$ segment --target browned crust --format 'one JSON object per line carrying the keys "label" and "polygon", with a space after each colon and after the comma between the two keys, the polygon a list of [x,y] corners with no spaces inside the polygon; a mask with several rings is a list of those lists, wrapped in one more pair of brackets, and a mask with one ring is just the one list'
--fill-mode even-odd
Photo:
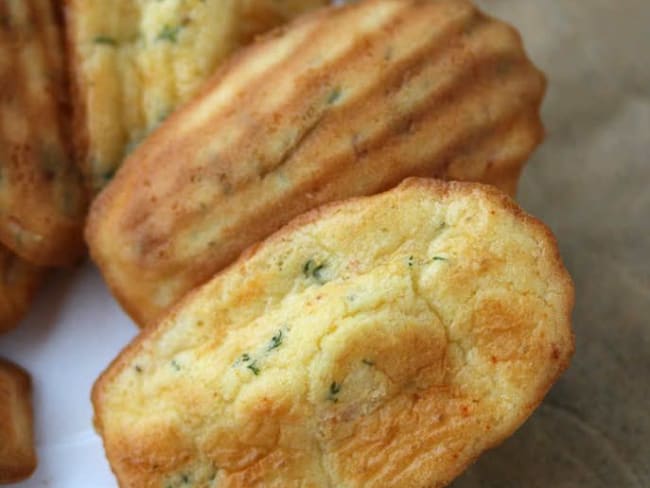
{"label": "browned crust", "polygon": [[5,359],[0,357],[0,369],[8,372],[11,376],[15,378],[17,382],[21,387],[21,389],[26,390],[31,389],[31,377],[29,373],[24,369],[16,364]]}
{"label": "browned crust", "polygon": [[[91,168],[91,145],[93,144],[88,124],[88,87],[85,81],[81,58],[75,37],[79,20],[78,13],[82,8],[83,0],[60,0],[61,7],[64,12],[66,24],[65,33],[65,46],[67,61],[67,68],[70,80],[70,87],[72,104],[72,144],[77,165],[83,175],[86,187],[89,193],[95,196],[103,190],[95,180],[96,176]],[[274,27],[283,17],[276,10],[278,6],[274,5],[269,11],[260,12],[260,17],[254,27],[249,25],[251,32],[243,32],[239,42],[247,44],[265,36],[270,31],[269,26]],[[249,10],[262,9],[261,2],[245,2]],[[121,164],[111,170],[117,173]],[[263,34],[259,34],[260,29],[267,29]],[[326,0],[320,0],[323,4]],[[224,63],[220,62],[219,67]]]}
{"label": "browned crust", "polygon": [[[179,110],[174,111],[166,120],[164,125],[173,124],[182,112],[190,111],[201,103],[201,99],[212,91],[213,87],[226,77],[229,72],[245,62],[250,57],[263,48],[262,44],[277,37],[282,36],[287,30],[329,15],[331,9],[336,7],[324,7],[303,15],[284,25],[279,26],[257,37],[253,43],[242,49],[237,50],[222,63],[208,82],[204,83],[194,97]],[[107,261],[99,252],[93,252],[93,238],[102,222],[104,214],[110,213],[112,197],[112,193],[117,193],[122,181],[127,181],[127,176],[118,170],[109,184],[93,200],[86,223],[84,234],[92,260],[96,263],[100,270],[106,269]],[[137,305],[111,280],[105,277],[105,281],[113,296],[124,310],[134,321],[138,326],[143,327],[146,321]],[[75,146],[79,148],[78,157],[82,157],[88,149],[88,137],[83,128],[86,127],[85,118],[85,105],[79,103],[75,108]],[[150,144],[165,140],[165,135],[162,127],[146,137]],[[67,22],[68,26],[74,21],[72,5],[80,0],[63,0],[66,4]],[[73,96],[73,100],[81,100],[86,98],[82,92],[83,86],[73,87],[73,92],[78,89],[77,96]],[[144,170],[136,166],[134,170],[139,176],[140,181],[145,181],[147,175]],[[68,49],[73,51],[73,38],[68,34]],[[70,62],[71,69],[75,69],[76,63]],[[74,31],[68,27],[68,32]],[[73,74],[72,78],[77,79]],[[77,116],[77,112],[82,115]]]}
{"label": "browned crust", "polygon": [[[146,325],[151,320],[150,313],[144,311],[139,301],[130,295],[128,287],[114,278],[112,267],[114,260],[102,251],[98,236],[100,230],[110,218],[120,191],[133,186],[133,182],[137,181],[143,184],[149,180],[148,168],[138,164],[142,158],[146,158],[148,148],[163,147],[185,115],[200,106],[202,98],[212,91],[230,72],[235,71],[249,59],[259,55],[265,47],[265,42],[282,35],[285,31],[332,14],[332,9],[325,9],[302,17],[288,26],[280,28],[265,36],[257,43],[231,57],[204,86],[195,99],[178,112],[172,115],[160,129],[153,133],[138,151],[136,162],[133,157],[125,165],[125,171],[120,171],[111,183],[94,202],[86,227],[85,235],[91,249],[91,255],[102,271],[110,289],[127,313],[140,325]],[[539,76],[540,94],[522,119],[506,120],[498,130],[504,131],[514,124],[519,123],[526,127],[530,150],[527,154],[514,157],[506,167],[489,170],[482,177],[483,182],[493,184],[514,195],[521,170],[526,159],[544,137],[544,129],[538,115],[546,85],[545,77],[529,63],[526,67]],[[240,253],[236,242],[225,242],[220,248],[218,258],[215,254],[198,256],[184,269],[196,274],[196,285],[206,281],[213,271],[227,264]],[[450,168],[443,168],[433,173],[414,172],[402,176],[425,176],[455,178],[455,173],[444,174]],[[514,36],[516,47],[523,52],[522,38],[515,29],[508,26],[509,33]],[[175,157],[178,148],[169,148],[169,158]],[[391,186],[384,185],[371,192],[386,190]],[[477,134],[478,145],[487,135]],[[284,208],[274,209],[268,211],[276,214],[281,213]],[[477,13],[483,19],[492,19],[484,14]],[[314,183],[327,184],[327,180],[321,180]],[[253,78],[253,84],[264,81]],[[453,147],[446,152],[453,153]],[[125,271],[127,265],[120,268]],[[131,261],[128,267],[134,266]]]}
{"label": "browned crust", "polygon": [[35,266],[23,260],[0,244],[0,334],[15,328],[28,310],[45,274],[44,269]]}
{"label": "browned crust", "polygon": [[65,18],[64,41],[67,62],[66,66],[68,75],[72,117],[71,128],[71,139],[74,158],[78,168],[83,173],[85,171],[89,148],[89,137],[86,114],[87,110],[87,94],[84,85],[81,81],[81,72],[79,55],[75,45],[74,33],[77,20],[75,13],[78,9],[77,4],[79,0],[62,0],[60,4]]}
{"label": "browned crust", "polygon": [[[180,113],[192,110],[201,103],[201,99],[212,91],[213,87],[219,83],[230,71],[241,65],[249,58],[262,49],[262,43],[283,35],[289,28],[293,28],[329,14],[331,7],[318,10],[299,17],[287,25],[283,25],[257,37],[254,42],[245,48],[235,51],[226,61],[222,63],[208,82],[204,83],[192,100],[185,104],[182,110],[174,111],[166,120],[164,126],[171,124],[179,117]],[[110,213],[114,193],[118,193],[119,188],[128,177],[118,170],[112,180],[93,201],[88,216],[84,233],[92,260],[97,264],[100,270],[106,269],[108,263],[101,253],[93,251],[93,236],[97,235],[105,214]],[[112,294],[127,314],[141,327],[147,322],[136,304],[111,280],[105,277],[105,281]],[[165,135],[162,127],[148,136],[147,141],[154,145],[158,141],[164,141]],[[74,21],[74,17],[69,12],[73,9],[69,6],[80,0],[64,0],[68,6],[68,24]],[[139,180],[143,181],[147,176],[143,169],[136,167],[133,171],[137,172]],[[72,47],[72,40],[69,35],[68,44],[70,50]],[[75,111],[85,111],[85,107],[79,106]],[[85,120],[79,118],[79,123],[85,127]],[[87,150],[87,136],[85,146],[80,146]]]}
{"label": "browned crust", "polygon": [[[16,483],[29,477],[33,473],[37,466],[37,461],[32,438],[31,443],[31,455],[26,458],[22,456],[16,459],[11,457],[4,459],[0,459],[0,483]],[[32,385],[31,377],[27,371],[13,363],[12,363],[0,357],[0,369],[13,379],[19,396],[27,401],[29,405],[29,411],[22,413],[27,413],[30,426],[33,426],[33,412],[31,407]],[[9,422],[14,420],[10,418],[0,418],[0,423]]]}
{"label": "browned crust", "polygon": [[[419,187],[430,191],[435,197],[453,193],[466,194],[474,192],[482,192],[489,198],[498,203],[536,232],[542,235],[551,244],[548,248],[554,264],[554,275],[565,284],[565,301],[566,323],[571,323],[571,316],[575,301],[575,293],[573,281],[563,263],[556,237],[545,223],[524,211],[511,197],[492,186],[480,183],[449,181],[416,177],[405,179],[396,189],[411,187]],[[93,404],[98,412],[100,405],[98,399],[102,385],[123,369],[127,361],[148,338],[161,332],[166,324],[171,324],[174,316],[201,291],[202,287],[197,287],[176,304],[170,310],[158,323],[143,330],[107,367],[93,386],[92,395]],[[273,242],[280,242],[287,236],[304,226],[317,221],[323,217],[352,202],[361,202],[371,197],[364,196],[330,203],[309,211],[295,218],[265,240],[250,247],[233,263],[216,274],[211,281],[217,279],[231,269],[240,265],[256,254],[258,249]],[[564,368],[568,367],[568,360]]]}
{"label": "browned crust", "polygon": [[[25,0],[24,6],[33,29],[33,42],[37,44],[44,63],[36,69],[38,74],[47,80],[47,114],[39,114],[40,107],[33,103],[27,90],[29,72],[18,58],[23,48],[22,32],[9,29],[3,37],[3,49],[10,51],[13,58],[7,101],[16,103],[24,116],[29,131],[28,138],[19,143],[3,140],[8,136],[0,130],[0,138],[6,147],[3,156],[10,164],[12,176],[10,189],[16,201],[7,206],[0,231],[0,240],[17,255],[39,266],[67,266],[77,263],[85,249],[82,232],[87,201],[71,158],[69,135],[70,108],[67,94],[68,80],[66,75],[63,48],[63,24],[59,3],[52,0]],[[17,237],[12,225],[39,235],[38,239]],[[54,165],[53,173],[43,175],[42,166]],[[6,5],[0,5],[0,10],[6,9]],[[55,141],[49,140],[54,135]]]}
{"label": "browned crust", "polygon": [[[453,194],[462,195],[478,193],[505,209],[535,234],[540,236],[539,242],[544,244],[544,249],[553,268],[552,273],[559,283],[563,284],[563,317],[562,321],[567,329],[571,330],[571,318],[575,300],[574,284],[563,263],[556,238],[548,226],[538,219],[524,211],[511,197],[492,186],[479,183],[447,181],[416,177],[405,179],[393,192],[406,188],[419,188],[430,193],[433,199]],[[91,400],[94,410],[94,426],[104,441],[102,419],[104,415],[102,394],[108,384],[127,367],[132,358],[136,356],[145,343],[173,327],[175,315],[179,312],[201,292],[202,287],[198,287],[178,302],[160,322],[143,330],[110,364],[102,373],[92,387]],[[244,263],[253,256],[264,246],[281,241],[291,234],[308,224],[316,222],[351,203],[364,201],[372,197],[359,197],[327,204],[301,215],[290,222],[264,241],[248,248],[237,261],[215,275],[213,280],[217,280],[223,274]],[[575,350],[575,335],[571,332],[571,341],[563,355],[557,358],[557,373],[537,390],[531,402],[520,413],[517,424],[525,422],[539,405],[552,386],[568,367]],[[450,474],[446,482],[437,486],[445,486],[477,460],[481,452]],[[496,447],[508,438],[510,434],[495,440],[487,449]]]}
{"label": "browned crust", "polygon": [[[305,14],[285,25],[280,26],[256,38],[255,42],[235,52],[223,63],[219,67],[209,81],[204,84],[191,101],[185,104],[182,109],[174,112],[168,117],[162,127],[147,137],[147,144],[152,147],[164,142],[173,131],[177,119],[182,119],[184,113],[190,113],[200,106],[203,98],[212,92],[230,72],[236,70],[251,58],[255,57],[266,47],[266,43],[284,35],[288,30],[297,28],[304,24],[315,22],[319,19],[330,15],[333,10],[348,8],[354,8],[350,5],[339,5],[324,8]],[[117,172],[111,183],[94,200],[85,230],[86,240],[91,241],[91,237],[97,233],[97,228],[101,223],[103,214],[110,212],[113,194],[118,193],[122,183],[127,181],[127,172]],[[524,52],[523,40],[518,30],[511,26],[504,24],[516,38],[517,46]],[[539,143],[544,139],[545,131],[540,119],[535,126],[535,138]],[[137,165],[133,165],[131,171],[140,176],[135,178],[144,182],[147,175],[142,168]],[[546,92],[547,82],[545,75],[541,71],[535,70],[543,83],[542,92]],[[543,102],[543,93],[534,107],[539,111]],[[503,23],[497,19],[480,12],[483,18]],[[74,17],[68,14],[68,24],[74,22]],[[80,0],[63,0],[69,5]],[[431,0],[420,0],[416,3],[427,3]],[[264,75],[260,75],[255,81],[260,81]]]}

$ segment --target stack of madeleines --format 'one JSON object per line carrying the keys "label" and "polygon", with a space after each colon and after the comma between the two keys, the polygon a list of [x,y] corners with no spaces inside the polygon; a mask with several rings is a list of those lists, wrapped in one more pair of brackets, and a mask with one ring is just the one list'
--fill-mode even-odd
{"label": "stack of madeleines", "polygon": [[[444,487],[483,452],[510,436],[530,415],[568,364],[574,348],[570,323],[574,289],[550,230],[512,202],[522,167],[544,136],[539,111],[545,89],[545,78],[529,61],[515,29],[487,16],[465,0],[365,0],[306,13],[229,55],[260,33],[327,2],[252,0],[68,0],[64,8],[70,79],[42,74],[63,72],[56,13],[49,1],[0,0],[0,46],[13,56],[0,64],[2,137],[12,144],[0,147],[0,239],[3,244],[3,324],[15,324],[38,283],[42,267],[74,264],[82,252],[80,229],[84,225],[90,253],[116,298],[143,331],[111,364],[92,389],[96,429],[103,438],[107,457],[121,487]],[[12,408],[0,410],[1,449],[0,482],[16,480],[34,468],[26,373],[2,362],[1,400]]]}
{"label": "stack of madeleines", "polygon": [[[87,203],[80,176],[72,156],[61,21],[49,1],[28,1],[0,0],[0,333],[12,329],[26,312],[47,268],[74,264],[83,254],[82,231]],[[28,373],[7,361],[0,360],[0,483],[15,482],[27,476],[37,467],[32,433],[31,382]]]}
{"label": "stack of madeleines", "polygon": [[[282,2],[267,0],[67,0],[0,0],[0,334],[16,326],[27,310],[48,268],[75,265],[84,255],[83,230],[89,198],[97,193],[119,166],[126,152],[159,123],[163,113],[169,113],[194,94],[200,85],[231,52],[259,34],[303,12],[325,4],[326,0],[289,0]],[[14,396],[27,394],[28,386],[10,389],[0,388],[0,483],[28,476],[36,466],[36,457],[26,447],[32,443],[31,432],[24,424],[29,418],[30,399],[11,401]],[[2,368],[2,374],[25,386],[25,372],[16,367]]]}

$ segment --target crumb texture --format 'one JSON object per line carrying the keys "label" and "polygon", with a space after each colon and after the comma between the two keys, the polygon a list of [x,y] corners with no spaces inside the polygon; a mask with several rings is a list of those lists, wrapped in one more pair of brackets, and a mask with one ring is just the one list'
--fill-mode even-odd
{"label": "crumb texture", "polygon": [[573,296],[572,284],[560,260],[555,242],[546,227],[520,211],[504,194],[480,185],[410,179],[391,192],[332,205],[300,217],[191,295],[158,326],[147,331],[123,353],[97,383],[93,394],[97,428],[103,437],[108,457],[123,487],[195,486],[200,487],[434,487],[446,485],[482,452],[510,435],[530,414],[568,363],[573,350],[570,318]]}
{"label": "crumb texture", "polygon": [[234,261],[244,249],[270,235],[297,215],[328,202],[385,191],[411,175],[487,182],[513,194],[522,165],[543,137],[538,108],[544,92],[544,78],[527,58],[517,33],[510,26],[484,16],[467,1],[372,0],[312,13],[238,54],[207,84],[199,96],[173,116],[133,152],[118,175],[93,205],[86,233],[91,252],[118,300],[139,325],[152,324],[186,293]]}
{"label": "crumb texture", "polygon": [[68,0],[69,44],[72,52],[75,85],[80,101],[76,109],[77,150],[88,185],[97,193],[112,177],[125,156],[129,153],[179,105],[187,101],[223,60],[237,48],[251,41],[256,36],[311,8],[325,4],[325,0]]}

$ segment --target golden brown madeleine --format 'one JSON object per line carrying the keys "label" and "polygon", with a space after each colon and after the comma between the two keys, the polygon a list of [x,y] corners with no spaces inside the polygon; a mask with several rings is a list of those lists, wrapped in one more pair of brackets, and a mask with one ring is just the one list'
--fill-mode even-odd
{"label": "golden brown madeleine", "polygon": [[492,186],[410,178],[390,192],[329,205],[299,217],[183,300],[159,325],[146,330],[114,362],[98,381],[93,392],[96,426],[103,439],[108,458],[122,487],[178,486],[261,487],[323,486],[425,488],[445,486],[481,453],[509,436],[532,412],[561,372],[567,367],[574,348],[570,320],[574,291],[551,232]]}
{"label": "golden brown madeleine", "polygon": [[356,195],[371,194],[393,186],[407,176],[425,175],[490,182],[513,194],[522,164],[542,138],[539,106],[544,92],[545,80],[525,56],[518,34],[509,26],[484,16],[467,1],[369,0],[312,14],[236,55],[207,85],[200,95],[155,132],[128,159],[118,177],[98,199],[91,212],[86,234],[93,256],[119,301],[140,325],[152,323],[180,297],[234,260],[246,247],[270,234],[295,216],[322,203]]}
{"label": "golden brown madeleine", "polygon": [[88,185],[96,193],[110,180],[124,158],[141,140],[179,105],[187,100],[225,57],[238,47],[250,41],[255,36],[309,9],[326,4],[328,0],[139,0],[66,0],[67,10],[69,51],[71,55],[75,93],[75,136],[78,155]]}
{"label": "golden brown madeleine", "polygon": [[76,261],[84,251],[82,229],[86,207],[86,200],[77,168],[72,160],[69,145],[69,119],[65,104],[65,67],[63,52],[61,25],[50,0],[0,0],[0,241],[20,256],[36,264],[47,266],[69,265]]}
{"label": "golden brown madeleine", "polygon": [[23,260],[0,244],[0,333],[5,332],[13,328],[25,314],[42,279],[45,270]]}
{"label": "golden brown madeleine", "polygon": [[17,366],[0,358],[0,484],[17,482],[30,476],[36,467],[37,461],[34,447],[31,380],[29,374]]}

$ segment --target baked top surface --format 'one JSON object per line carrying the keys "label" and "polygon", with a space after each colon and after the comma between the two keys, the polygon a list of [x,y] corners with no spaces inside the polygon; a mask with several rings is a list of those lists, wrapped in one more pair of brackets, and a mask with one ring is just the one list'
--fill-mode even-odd
{"label": "baked top surface", "polygon": [[52,1],[47,0],[0,1],[0,242],[25,259],[43,266],[69,265],[77,261],[84,250],[82,231],[87,203],[80,176],[71,154],[69,101],[66,96],[66,72],[63,57],[62,26]]}
{"label": "baked top surface", "polygon": [[444,486],[486,449],[504,440],[528,417],[569,361],[574,346],[569,323],[574,291],[550,231],[495,189],[478,185],[411,179],[388,193],[324,207],[298,218],[185,299],[159,326],[148,329],[118,357],[96,384],[93,395],[97,428],[103,438],[108,458],[122,486],[356,486]]}
{"label": "baked top surface", "polygon": [[310,14],[237,54],[207,83],[197,98],[173,115],[133,152],[115,179],[94,203],[86,233],[93,257],[118,300],[139,325],[152,324],[183,295],[235,260],[245,248],[264,238],[302,212],[331,201],[384,191],[408,176],[426,176],[488,182],[513,194],[523,164],[543,137],[539,111],[545,85],[543,76],[529,61],[514,28],[483,15],[467,1],[372,0]]}
{"label": "baked top surface", "polygon": [[29,476],[36,466],[36,457],[33,438],[33,424],[31,398],[31,380],[29,374],[17,366],[0,358],[0,483],[16,482]]}
{"label": "baked top surface", "polygon": [[308,10],[325,4],[326,0],[171,0],[67,0],[68,40],[76,98],[75,115],[75,137],[78,156],[88,186],[96,193],[111,179],[127,155],[178,106],[188,101],[219,64],[238,47],[249,42],[256,36]]}

